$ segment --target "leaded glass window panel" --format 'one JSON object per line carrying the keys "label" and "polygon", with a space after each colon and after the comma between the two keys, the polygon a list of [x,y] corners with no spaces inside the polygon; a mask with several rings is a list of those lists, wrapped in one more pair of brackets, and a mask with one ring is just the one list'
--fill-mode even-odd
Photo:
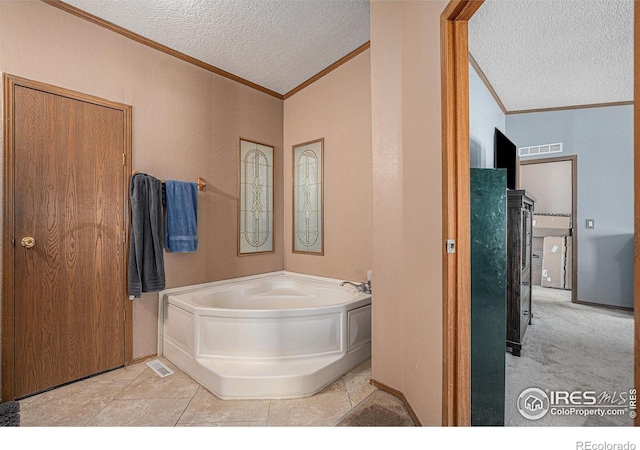
{"label": "leaded glass window panel", "polygon": [[238,255],[270,252],[274,252],[273,219],[273,189],[274,147],[246,140],[240,138],[240,149],[239,153],[240,159],[239,172],[240,194],[238,246]]}
{"label": "leaded glass window panel", "polygon": [[323,139],[294,146],[293,153],[293,252],[316,254],[322,255],[324,238],[323,227]]}

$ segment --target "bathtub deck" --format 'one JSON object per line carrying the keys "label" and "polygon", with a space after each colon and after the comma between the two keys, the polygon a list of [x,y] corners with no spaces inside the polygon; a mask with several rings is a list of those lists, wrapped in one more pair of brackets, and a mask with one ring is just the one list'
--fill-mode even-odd
{"label": "bathtub deck", "polygon": [[204,358],[198,358],[199,362],[224,377],[253,378],[260,377],[289,378],[294,374],[312,374],[323,368],[336,362],[341,356],[331,356],[333,357],[315,358],[308,360],[301,360],[281,361],[277,362],[271,361],[254,361],[238,363],[237,361],[223,360],[208,360]]}
{"label": "bathtub deck", "polygon": [[370,358],[371,354],[370,344],[363,345],[345,355],[341,353],[324,356],[317,356],[305,358],[279,358],[244,360],[221,358],[193,357],[169,341],[164,343],[165,356],[177,366],[186,372],[201,384],[222,399],[229,400],[252,399],[281,399],[300,398],[312,396],[352,369]]}

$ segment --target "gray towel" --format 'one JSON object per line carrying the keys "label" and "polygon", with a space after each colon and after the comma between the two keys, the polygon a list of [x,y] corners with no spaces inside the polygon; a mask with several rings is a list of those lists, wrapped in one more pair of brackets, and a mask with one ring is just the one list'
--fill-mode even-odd
{"label": "gray towel", "polygon": [[131,299],[140,297],[141,292],[155,292],[165,289],[164,257],[162,246],[162,217],[163,213],[162,206],[162,185],[161,181],[151,176],[141,173],[137,173],[131,178],[130,193],[132,216],[129,261],[129,295]]}

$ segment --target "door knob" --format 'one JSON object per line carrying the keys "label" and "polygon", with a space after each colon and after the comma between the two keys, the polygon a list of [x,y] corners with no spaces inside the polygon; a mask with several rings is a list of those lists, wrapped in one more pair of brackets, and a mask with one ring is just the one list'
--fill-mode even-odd
{"label": "door knob", "polygon": [[35,245],[35,239],[32,237],[23,237],[21,241],[21,245],[26,248],[28,249],[34,247]]}

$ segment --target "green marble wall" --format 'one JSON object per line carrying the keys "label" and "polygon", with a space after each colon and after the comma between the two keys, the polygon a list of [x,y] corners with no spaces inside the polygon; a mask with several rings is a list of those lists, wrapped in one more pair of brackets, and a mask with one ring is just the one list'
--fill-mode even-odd
{"label": "green marble wall", "polygon": [[504,426],[505,374],[507,247],[506,210],[507,206],[506,173],[505,169],[471,169],[471,194],[470,198],[471,218],[471,426]]}

